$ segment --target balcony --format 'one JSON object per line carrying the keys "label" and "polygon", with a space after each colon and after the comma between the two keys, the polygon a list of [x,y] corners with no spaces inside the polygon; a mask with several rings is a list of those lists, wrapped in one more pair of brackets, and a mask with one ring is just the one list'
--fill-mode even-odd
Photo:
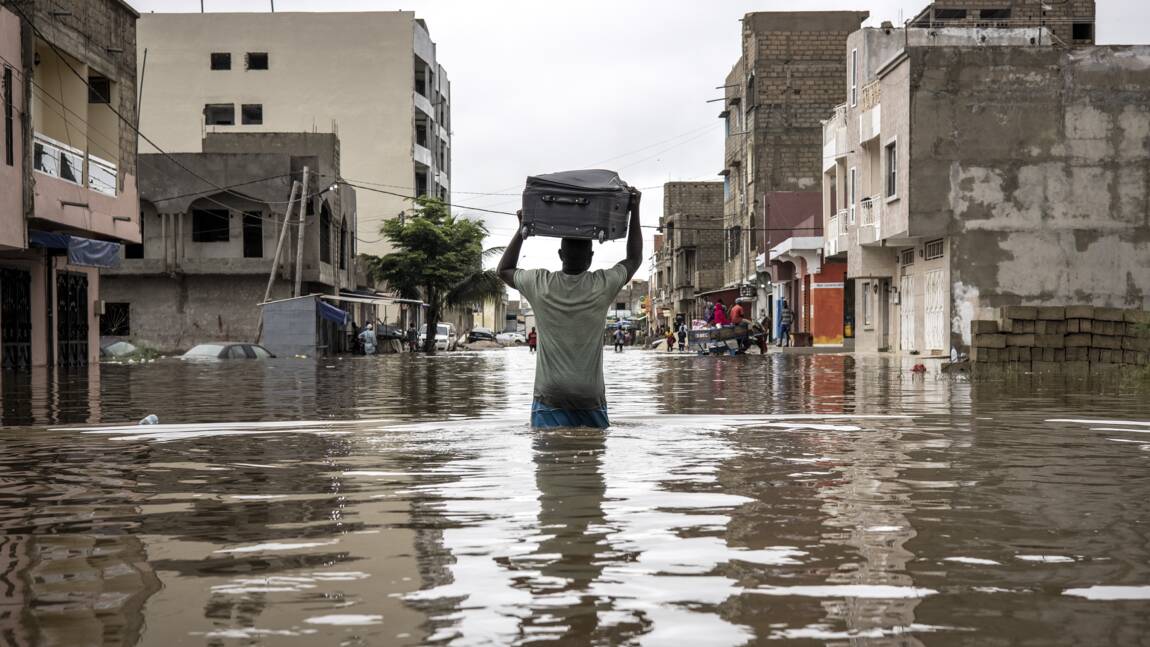
{"label": "balcony", "polygon": [[840,235],[846,235],[848,232],[848,224],[849,213],[847,209],[839,209],[834,218],[837,222],[837,229],[833,233]]}
{"label": "balcony", "polygon": [[881,238],[882,200],[881,196],[876,195],[863,198],[860,204],[860,220],[858,232],[858,241],[860,245],[869,245],[879,242]]}
{"label": "balcony", "polygon": [[848,153],[846,126],[846,103],[836,107],[831,117],[823,122],[823,172],[829,171],[834,165],[836,160],[845,157]]}
{"label": "balcony", "polygon": [[881,83],[878,79],[863,86],[861,92],[860,109],[864,111],[869,110],[879,105],[881,98]]}
{"label": "balcony", "polygon": [[413,91],[413,100],[415,107],[422,111],[429,117],[434,118],[435,113],[430,100],[417,91]]}
{"label": "balcony", "polygon": [[413,144],[413,157],[414,161],[430,168],[432,165],[432,155],[429,149],[419,144]]}
{"label": "balcony", "polygon": [[34,132],[34,167],[36,171],[110,196],[116,196],[118,167],[113,163],[53,139],[39,132]]}

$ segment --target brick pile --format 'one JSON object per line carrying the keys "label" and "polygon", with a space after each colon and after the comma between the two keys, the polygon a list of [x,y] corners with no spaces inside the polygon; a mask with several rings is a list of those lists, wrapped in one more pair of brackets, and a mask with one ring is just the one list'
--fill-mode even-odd
{"label": "brick pile", "polygon": [[1150,366],[1150,311],[1084,306],[1054,307],[1013,306],[1004,308],[1000,320],[976,320],[971,322],[971,361],[977,365],[996,365],[1040,372],[1082,373],[1126,366]]}

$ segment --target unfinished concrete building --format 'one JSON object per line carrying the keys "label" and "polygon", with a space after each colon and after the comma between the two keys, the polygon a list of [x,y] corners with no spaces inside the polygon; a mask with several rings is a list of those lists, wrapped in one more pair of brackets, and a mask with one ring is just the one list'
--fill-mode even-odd
{"label": "unfinished concrete building", "polygon": [[1095,0],[942,0],[929,5],[908,23],[913,28],[937,29],[944,28],[1006,29],[1026,27],[1043,27],[1047,30],[1038,34],[1056,44],[1067,45],[1092,45],[1095,41]]}
{"label": "unfinished concrete building", "polygon": [[723,184],[719,182],[669,182],[664,185],[664,213],[660,220],[665,257],[666,306],[672,319],[682,316],[687,322],[701,318],[702,308],[699,297],[723,287],[723,254],[724,250],[723,211]]}
{"label": "unfinished concrete building", "polygon": [[[858,29],[868,12],[841,11],[835,12],[760,12],[748,14],[743,18],[742,55],[725,80],[726,106],[720,114],[726,125],[724,176],[724,268],[723,285],[739,295],[756,297],[752,312],[757,320],[770,309],[776,316],[782,294],[772,284],[787,288],[795,296],[791,304],[797,316],[806,311],[805,290],[795,286],[807,272],[789,256],[772,261],[771,250],[793,237],[804,238],[785,250],[804,253],[821,249],[822,220],[819,216],[821,119],[846,96],[841,82],[847,67],[842,55],[848,35]],[[796,316],[796,328],[802,330],[809,317]],[[800,243],[814,250],[795,247]]]}
{"label": "unfinished concrete building", "polygon": [[1045,26],[892,28],[863,29],[850,37],[844,56],[853,65],[846,79],[849,100],[825,121],[824,208],[828,254],[847,254],[849,278],[855,282],[857,349],[949,354],[969,349],[971,320],[995,320],[1005,306],[1082,306],[1146,308],[1150,283],[1150,107],[1150,48],[1142,46],[1066,46]]}
{"label": "unfinished concrete building", "polygon": [[[302,241],[301,294],[332,293],[356,287],[356,195],[352,188],[329,181],[339,173],[339,140],[335,135],[310,133],[209,134],[202,142],[203,153],[141,155],[140,210],[143,234],[142,244],[125,246],[121,267],[104,272],[105,312],[101,322],[103,335],[129,338],[138,343],[167,352],[186,349],[195,344],[212,341],[255,341],[269,275],[277,268],[270,299],[292,296],[300,236],[298,207],[292,214],[278,265],[273,265],[293,182],[301,180],[304,165],[309,169]],[[221,186],[235,186],[225,192],[217,189]]]}

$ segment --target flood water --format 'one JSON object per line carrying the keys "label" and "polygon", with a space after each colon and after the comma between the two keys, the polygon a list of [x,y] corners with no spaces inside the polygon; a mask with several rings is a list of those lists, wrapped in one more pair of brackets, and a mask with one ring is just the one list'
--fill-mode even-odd
{"label": "flood water", "polygon": [[[1150,643],[1150,387],[1126,379],[1094,382],[1016,376],[972,381],[931,374],[917,378],[897,359],[835,355],[704,358],[633,351],[605,354],[613,426],[605,431],[532,431],[527,424],[534,358],[519,349],[484,353],[204,364],[162,361],[147,365],[102,367],[49,384],[45,375],[4,376],[0,457],[0,645],[454,645],[555,644],[733,645],[755,643],[882,645],[1144,645]],[[162,425],[134,426],[152,412]]]}

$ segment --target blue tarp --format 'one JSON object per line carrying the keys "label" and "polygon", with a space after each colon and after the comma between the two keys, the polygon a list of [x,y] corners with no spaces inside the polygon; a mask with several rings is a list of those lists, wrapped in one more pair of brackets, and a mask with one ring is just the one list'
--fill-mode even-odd
{"label": "blue tarp", "polygon": [[30,230],[29,235],[30,244],[52,249],[66,249],[69,261],[72,265],[102,268],[119,268],[121,258],[120,251],[121,245],[118,243],[91,239],[67,234]]}
{"label": "blue tarp", "polygon": [[325,319],[340,324],[342,327],[347,325],[350,315],[342,309],[324,302],[317,300],[317,305],[320,315]]}

